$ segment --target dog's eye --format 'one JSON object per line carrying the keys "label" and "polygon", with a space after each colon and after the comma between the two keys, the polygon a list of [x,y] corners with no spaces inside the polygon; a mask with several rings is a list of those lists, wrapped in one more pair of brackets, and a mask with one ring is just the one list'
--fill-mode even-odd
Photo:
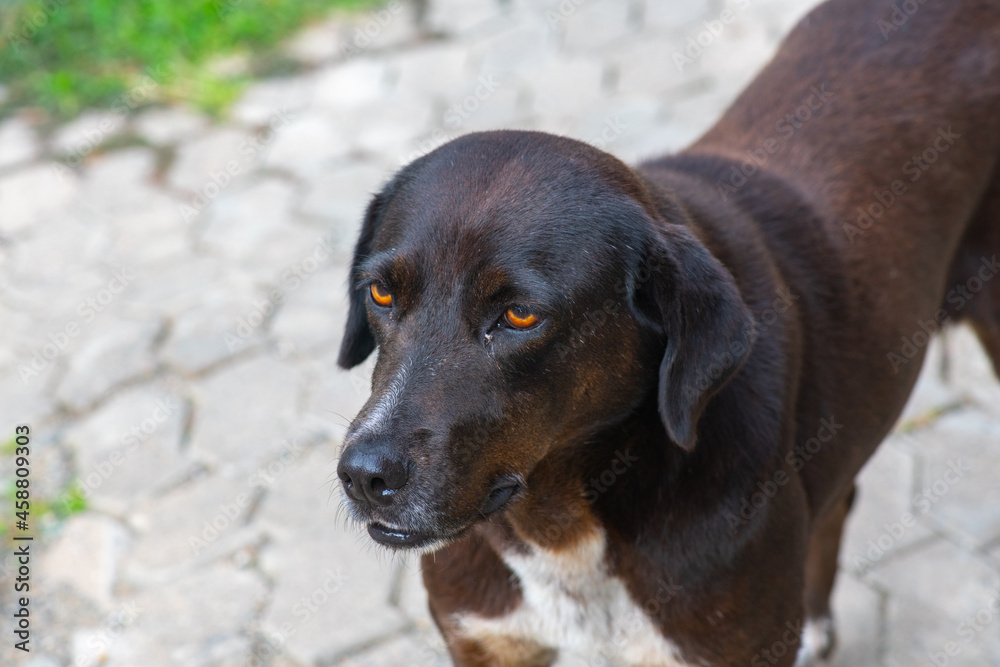
{"label": "dog's eye", "polygon": [[513,306],[508,308],[504,315],[504,320],[506,324],[515,329],[528,329],[533,327],[539,322],[539,318],[529,310],[522,306]]}
{"label": "dog's eye", "polygon": [[392,305],[393,298],[391,293],[386,290],[380,285],[376,283],[372,283],[370,287],[370,292],[372,300],[378,305],[384,307],[388,307]]}

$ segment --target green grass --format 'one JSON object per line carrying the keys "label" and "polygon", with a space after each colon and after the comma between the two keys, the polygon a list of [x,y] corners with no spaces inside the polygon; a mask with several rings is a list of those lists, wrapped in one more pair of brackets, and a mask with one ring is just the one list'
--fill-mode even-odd
{"label": "green grass", "polygon": [[[39,535],[47,529],[71,516],[87,509],[87,501],[79,482],[73,481],[63,488],[52,498],[39,497],[35,489],[30,487],[29,508],[29,524],[31,528],[28,532],[19,534]],[[0,480],[0,549],[10,546],[14,532],[16,493],[15,477]],[[13,459],[17,445],[12,438],[0,446],[0,456]]]}
{"label": "green grass", "polygon": [[216,114],[233,102],[247,78],[212,74],[205,66],[212,58],[243,54],[259,61],[273,55],[277,44],[305,24],[337,8],[354,9],[372,6],[374,0],[3,0],[0,15],[0,82],[7,86],[9,97],[5,107],[28,106],[42,107],[58,119],[69,118],[84,108],[97,107],[130,109],[154,101],[184,101]]}

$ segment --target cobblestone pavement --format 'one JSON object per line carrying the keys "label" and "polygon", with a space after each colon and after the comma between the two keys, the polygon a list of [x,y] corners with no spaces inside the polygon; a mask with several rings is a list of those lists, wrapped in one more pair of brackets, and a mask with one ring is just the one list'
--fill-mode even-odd
{"label": "cobblestone pavement", "polygon": [[[222,125],[179,107],[116,114],[92,111],[54,132],[41,132],[28,114],[0,122],[0,425],[28,423],[34,430],[33,491],[56,502],[72,477],[81,480],[89,509],[48,527],[33,559],[32,647],[28,657],[11,649],[12,560],[2,564],[2,665],[201,666],[446,665],[412,561],[379,552],[339,513],[333,466],[344,427],[366,397],[369,365],[348,373],[333,364],[343,324],[347,256],[366,198],[401,163],[457,134],[482,128],[515,127],[551,130],[591,141],[630,161],[680,148],[706,128],[770,55],[780,38],[813,3],[801,0],[748,0],[732,3],[647,0],[428,0],[421,8],[395,2],[368,16],[336,19],[309,29],[290,42],[287,52],[303,64],[302,73],[254,84]],[[842,633],[837,666],[1000,665],[1000,616],[991,602],[1000,592],[1000,388],[970,331],[958,329],[936,343],[901,425],[862,474],[860,497],[846,539],[836,603]]]}

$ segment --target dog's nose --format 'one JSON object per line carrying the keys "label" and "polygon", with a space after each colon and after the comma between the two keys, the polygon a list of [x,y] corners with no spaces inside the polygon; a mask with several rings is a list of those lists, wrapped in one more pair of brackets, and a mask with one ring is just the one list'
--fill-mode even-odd
{"label": "dog's nose", "polygon": [[406,484],[408,476],[407,466],[404,460],[381,449],[372,450],[359,443],[346,447],[338,466],[338,474],[348,494],[357,501],[374,506],[385,506],[391,503],[396,492]]}

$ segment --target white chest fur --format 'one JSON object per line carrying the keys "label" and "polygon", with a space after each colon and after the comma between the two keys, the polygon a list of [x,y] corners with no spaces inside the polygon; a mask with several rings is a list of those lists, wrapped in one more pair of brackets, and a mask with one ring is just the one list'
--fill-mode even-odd
{"label": "white chest fur", "polygon": [[662,636],[639,606],[633,601],[621,580],[608,574],[604,561],[606,543],[603,532],[598,532],[569,551],[553,552],[535,548],[530,554],[504,554],[504,560],[518,578],[523,592],[522,604],[506,617],[489,619],[467,614],[457,619],[464,633],[471,638],[487,640],[493,636],[527,640],[587,659],[590,664],[660,667],[690,667],[680,659],[676,647]]}

